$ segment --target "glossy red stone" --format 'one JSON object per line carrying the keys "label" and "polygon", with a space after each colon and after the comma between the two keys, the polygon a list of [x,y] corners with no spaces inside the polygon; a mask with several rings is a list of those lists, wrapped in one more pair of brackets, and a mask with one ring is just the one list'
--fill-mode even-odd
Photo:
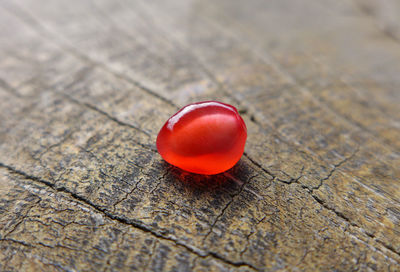
{"label": "glossy red stone", "polygon": [[187,105],[171,117],[167,121],[160,131],[157,138],[157,148],[162,157],[169,163],[189,172],[209,175],[221,173],[233,167],[239,160],[243,154],[247,135],[246,125],[236,109],[236,108],[230,105],[215,101],[206,101]]}

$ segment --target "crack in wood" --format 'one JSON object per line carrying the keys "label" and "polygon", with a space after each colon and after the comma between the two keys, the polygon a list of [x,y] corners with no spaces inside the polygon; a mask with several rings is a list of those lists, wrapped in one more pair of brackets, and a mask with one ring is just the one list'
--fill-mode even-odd
{"label": "crack in wood", "polygon": [[258,174],[251,177],[245,182],[240,182],[236,181],[236,178],[229,174],[225,173],[225,176],[233,180],[237,183],[241,184],[239,189],[236,193],[232,195],[230,199],[221,211],[216,217],[212,224],[211,225],[209,231],[208,231],[203,239],[203,245],[204,243],[212,232],[216,224],[225,213],[225,212],[231,204],[232,204],[236,197],[240,195],[244,189],[245,186],[254,178],[258,176]]}
{"label": "crack in wood", "polygon": [[341,161],[333,166],[333,167],[326,177],[322,178],[317,186],[311,188],[311,192],[312,194],[314,190],[318,190],[323,185],[324,181],[328,180],[336,170],[340,167],[345,163],[352,159],[359,151],[359,147],[357,147],[355,151],[349,156],[345,158]]}
{"label": "crack in wood", "polygon": [[113,204],[113,212],[115,212],[116,208],[117,205],[124,201],[137,189],[139,184],[143,181],[143,178],[140,178],[135,184],[133,188],[130,191],[126,193],[124,197],[117,201]]}
{"label": "crack in wood", "polygon": [[[369,237],[375,241],[380,244],[389,251],[399,256],[400,258],[400,251],[395,250],[392,246],[382,242],[373,235],[366,232],[357,224],[351,221],[346,215],[339,211],[333,208],[326,204],[324,200],[320,199],[317,195],[312,194],[311,195],[321,206],[337,215],[338,217],[342,219],[350,225],[357,228],[358,229],[363,233],[364,233]],[[385,256],[387,255],[382,252],[382,251],[376,248],[375,249],[379,251]]]}
{"label": "crack in wood", "polygon": [[11,166],[4,164],[0,162],[0,167],[7,168],[10,172],[21,176],[25,178],[36,182],[46,186],[58,192],[64,193],[68,195],[72,198],[89,206],[98,212],[110,219],[116,221],[125,225],[128,225],[147,233],[148,233],[160,239],[172,242],[178,246],[182,247],[194,254],[202,258],[206,258],[207,256],[211,256],[226,264],[228,264],[237,267],[247,267],[253,270],[259,271],[260,269],[256,268],[251,264],[241,261],[233,261],[226,258],[217,253],[209,251],[204,251],[194,247],[184,242],[182,242],[170,236],[165,236],[138,221],[115,215],[111,213],[105,208],[101,207],[97,205],[91,201],[75,193],[70,191],[64,187],[56,186],[50,182],[34,176],[30,175]]}
{"label": "crack in wood", "polygon": [[[342,219],[346,222],[354,227],[361,229],[361,227],[357,224],[353,222],[346,216],[341,212],[336,210],[336,209],[329,207],[323,200],[319,198],[304,186],[300,184],[299,184],[304,190],[306,192],[324,208],[332,212],[337,216]],[[368,236],[380,244],[388,250],[397,255],[400,257],[400,251],[395,250],[393,246],[386,244],[372,236],[365,232]],[[285,184],[289,184],[298,183],[298,179],[302,177],[300,176],[299,178],[295,179],[294,179],[290,182],[289,183],[275,178],[277,177],[271,174],[273,178],[273,180],[276,180]],[[253,164],[266,173],[269,174],[269,171],[265,169],[259,164],[255,161]],[[358,151],[358,149],[357,148],[357,152],[355,152],[341,163],[342,164],[349,160],[350,159],[355,156]],[[251,162],[253,162],[250,157],[246,156]],[[386,255],[382,252],[382,254]]]}
{"label": "crack in wood", "polygon": [[[28,209],[22,217],[20,221],[11,228],[2,238],[6,238],[7,237],[15,231],[18,227],[20,225],[28,218],[28,215],[31,209],[35,207],[36,205],[40,203],[42,199],[39,196],[37,200],[37,201],[32,202],[29,207]],[[0,165],[1,167],[1,163]]]}
{"label": "crack in wood", "polygon": [[[94,111],[116,123],[122,126],[131,128],[145,135],[150,138],[151,136],[150,132],[147,131],[135,125],[124,122],[116,118],[102,110],[95,106],[91,104],[82,102],[79,101],[74,98],[66,93],[58,92],[60,94],[67,99],[75,104],[79,105],[83,107],[88,108]],[[156,151],[155,147],[145,145],[137,142],[137,144],[138,144],[147,149],[152,149],[150,150]]]}
{"label": "crack in wood", "polygon": [[0,238],[0,242],[9,242],[14,243],[27,247],[34,247],[33,245],[29,244],[24,241],[22,241],[10,238]]}
{"label": "crack in wood", "polygon": [[240,255],[243,260],[243,254],[249,249],[250,243],[250,237],[255,234],[258,226],[260,224],[267,218],[267,215],[264,215],[255,225],[254,227],[248,235],[246,235],[246,244],[245,248],[241,251],[240,250]]}

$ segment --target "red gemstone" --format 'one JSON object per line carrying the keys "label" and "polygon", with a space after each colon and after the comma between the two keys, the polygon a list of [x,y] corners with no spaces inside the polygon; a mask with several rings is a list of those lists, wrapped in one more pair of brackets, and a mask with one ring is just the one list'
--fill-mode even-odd
{"label": "red gemstone", "polygon": [[169,163],[189,172],[211,175],[221,173],[233,167],[239,160],[243,153],[247,136],[247,130],[244,122],[235,107],[230,105],[215,101],[206,101],[187,105],[171,117],[165,124],[160,131],[157,138],[157,148],[162,157]]}

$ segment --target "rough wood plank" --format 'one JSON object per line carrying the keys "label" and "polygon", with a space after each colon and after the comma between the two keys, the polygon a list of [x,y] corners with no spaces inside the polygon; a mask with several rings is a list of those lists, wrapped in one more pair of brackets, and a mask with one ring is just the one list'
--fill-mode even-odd
{"label": "rough wood plank", "polygon": [[[344,271],[353,270],[400,271],[400,119],[399,102],[400,43],[396,35],[399,23],[380,14],[388,10],[387,5],[356,1],[241,1],[110,1],[54,1],[21,0],[0,2],[0,44],[0,212],[0,270],[9,271],[95,271],[135,270],[140,271]],[[215,99],[236,105],[247,122],[249,136],[245,154],[239,164],[225,174],[209,177],[184,173],[162,161],[154,146],[156,134],[166,119],[180,107],[191,101]],[[390,26],[392,35],[380,27],[380,22]]]}

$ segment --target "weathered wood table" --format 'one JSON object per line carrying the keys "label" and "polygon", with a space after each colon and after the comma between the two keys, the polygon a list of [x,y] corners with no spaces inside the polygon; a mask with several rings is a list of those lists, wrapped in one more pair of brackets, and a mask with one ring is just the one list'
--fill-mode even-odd
{"label": "weathered wood table", "polygon": [[[337,271],[400,271],[400,5],[396,0],[378,1],[313,0],[293,1],[223,1],[2,0],[0,7],[0,271]],[[204,176],[185,173],[165,163],[154,148],[158,131],[169,116],[188,103],[202,100],[217,100],[236,105],[248,125],[248,139],[245,154],[237,165],[226,173],[214,176]]]}

